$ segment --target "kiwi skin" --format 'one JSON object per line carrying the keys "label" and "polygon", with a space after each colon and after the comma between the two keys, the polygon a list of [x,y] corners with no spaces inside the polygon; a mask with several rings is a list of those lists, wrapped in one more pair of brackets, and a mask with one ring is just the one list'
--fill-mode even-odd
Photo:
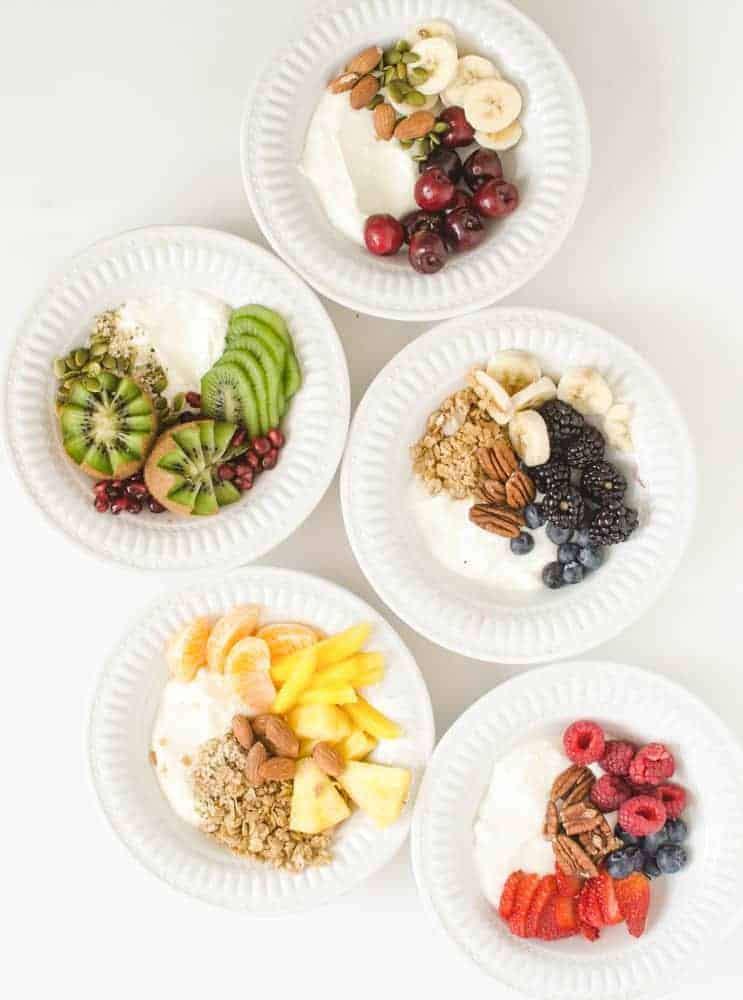
{"label": "kiwi skin", "polygon": [[[148,457],[144,469],[145,483],[150,493],[160,504],[173,513],[183,516],[198,516],[203,517],[205,515],[196,515],[187,507],[168,498],[168,493],[174,484],[176,474],[166,469],[160,468],[157,463],[176,444],[172,439],[173,433],[183,429],[183,425],[176,424],[159,437]],[[190,421],[186,426],[198,427],[203,423],[213,423],[212,419],[200,421]],[[213,514],[220,512],[218,508]]]}

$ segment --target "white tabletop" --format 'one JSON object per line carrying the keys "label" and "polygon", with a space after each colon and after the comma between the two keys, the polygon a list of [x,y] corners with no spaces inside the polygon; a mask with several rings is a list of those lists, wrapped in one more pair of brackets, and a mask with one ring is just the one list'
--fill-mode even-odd
{"label": "white tabletop", "polygon": [[[418,903],[407,849],[372,880],[337,903],[305,917],[261,923],[182,898],[138,867],[102,820],[89,785],[83,749],[89,694],[103,655],[133,613],[185,578],[147,576],[90,561],[48,527],[4,467],[3,572],[4,867],[0,897],[11,924],[1,977],[17,976],[11,996],[50,996],[73,984],[78,997],[327,996],[388,997],[449,992],[500,1000],[515,996],[470,968],[428,923]],[[739,73],[743,10],[738,4],[684,0],[523,0],[518,5],[542,24],[568,58],[583,88],[593,131],[593,173],[588,196],[574,231],[553,261],[507,303],[551,307],[584,316],[624,338],[655,364],[683,404],[698,451],[701,486],[699,520],[682,567],[660,602],[626,633],[590,654],[661,671],[691,688],[743,736],[743,682],[739,620],[743,587],[741,376],[739,213],[743,140]],[[215,226],[263,243],[243,195],[238,160],[238,124],[252,69],[314,5],[314,0],[58,0],[3,0],[0,16],[0,313],[4,346],[49,275],[80,249],[102,236],[153,222]],[[384,611],[354,562],[343,530],[336,482],[310,520],[264,562],[311,571],[345,584]],[[436,649],[388,615],[418,658],[431,691],[439,734],[473,701],[510,673]],[[365,318],[329,304],[347,352],[356,402],[382,365],[424,327]],[[679,1000],[740,995],[742,930],[675,993]]]}

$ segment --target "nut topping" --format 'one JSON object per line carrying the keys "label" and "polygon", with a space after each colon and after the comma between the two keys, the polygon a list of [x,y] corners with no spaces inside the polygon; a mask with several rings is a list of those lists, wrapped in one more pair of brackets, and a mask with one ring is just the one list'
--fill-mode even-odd
{"label": "nut topping", "polygon": [[548,840],[553,841],[557,836],[559,832],[559,819],[556,805],[553,801],[548,801],[546,811],[543,829],[543,836]]}
{"label": "nut topping", "polygon": [[338,94],[352,90],[360,78],[358,74],[345,72],[329,82],[328,88],[332,94]]}
{"label": "nut topping", "polygon": [[394,132],[394,137],[401,141],[408,141],[422,138],[429,134],[436,124],[436,118],[432,113],[425,111],[418,111],[400,121],[397,125]]}
{"label": "nut topping", "polygon": [[296,760],[285,757],[277,756],[268,759],[260,766],[259,773],[261,781],[284,781],[293,779],[296,771]]}
{"label": "nut topping", "polygon": [[559,835],[552,842],[553,851],[557,861],[565,872],[576,875],[594,877],[598,876],[598,870],[589,856],[577,842],[565,835]]}
{"label": "nut topping", "polygon": [[394,108],[390,105],[386,103],[382,103],[375,108],[373,114],[374,127],[378,138],[385,141],[389,141],[392,137],[394,133],[397,117]]}
{"label": "nut topping", "polygon": [[482,481],[477,490],[478,498],[484,502],[489,503],[494,503],[500,505],[506,505],[506,493],[504,485],[499,481],[492,479],[486,479]]}
{"label": "nut topping", "polygon": [[518,460],[514,451],[506,440],[500,440],[491,447],[478,449],[476,455],[482,469],[487,476],[500,482],[505,483],[514,472],[518,470]]}
{"label": "nut topping", "polygon": [[246,763],[245,772],[246,780],[253,785],[261,785],[265,779],[261,775],[261,771],[263,764],[268,760],[268,754],[263,744],[256,741],[248,752]]}
{"label": "nut topping", "polygon": [[619,838],[615,837],[612,830],[605,817],[601,816],[598,823],[593,829],[579,835],[578,839],[586,853],[592,858],[594,862],[599,863],[606,855],[625,846]]}
{"label": "nut topping", "polygon": [[345,763],[341,756],[328,742],[322,741],[315,745],[312,752],[312,757],[321,770],[332,777],[339,777],[345,769]]}
{"label": "nut topping", "polygon": [[235,738],[244,749],[249,750],[254,742],[254,738],[252,728],[248,717],[244,715],[234,715],[232,722],[232,732]]}
{"label": "nut topping", "polygon": [[550,795],[551,800],[555,802],[562,801],[565,806],[581,801],[587,797],[595,780],[593,773],[587,767],[573,764],[556,778],[553,784]]}
{"label": "nut topping", "polygon": [[353,87],[350,94],[350,99],[351,107],[355,110],[359,110],[367,106],[379,91],[379,81],[373,76],[368,75],[361,77]]}
{"label": "nut topping", "polygon": [[560,811],[560,819],[566,833],[570,836],[574,836],[591,831],[600,824],[603,817],[600,811],[584,801],[569,805],[563,806]]}
{"label": "nut topping", "polygon": [[382,55],[382,49],[377,46],[373,46],[366,49],[353,58],[346,67],[346,72],[363,76],[373,71],[379,63]]}
{"label": "nut topping", "polygon": [[299,742],[296,736],[284,719],[279,716],[272,716],[267,717],[263,730],[262,740],[268,750],[278,756],[296,758],[299,752]]}
{"label": "nut topping", "polygon": [[507,479],[505,485],[505,493],[506,501],[510,507],[521,509],[531,502],[536,497],[536,488],[534,482],[527,474],[520,470],[515,470]]}
{"label": "nut topping", "polygon": [[514,538],[518,536],[525,525],[525,519],[521,513],[508,507],[492,504],[476,504],[469,510],[469,519],[479,527],[485,530],[507,538]]}

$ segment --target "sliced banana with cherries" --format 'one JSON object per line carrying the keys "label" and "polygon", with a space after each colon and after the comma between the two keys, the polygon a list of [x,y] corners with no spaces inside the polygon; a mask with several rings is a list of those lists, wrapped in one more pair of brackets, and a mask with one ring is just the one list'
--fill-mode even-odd
{"label": "sliced banana with cherries", "polygon": [[467,120],[475,130],[488,133],[497,133],[505,129],[519,118],[522,108],[522,98],[517,88],[507,80],[496,78],[486,78],[475,83],[467,89],[465,96],[464,109]]}
{"label": "sliced banana with cherries", "polygon": [[456,33],[454,28],[449,22],[442,19],[433,19],[420,23],[410,30],[406,38],[411,47],[414,48],[422,41],[432,38],[448,38],[456,47]]}
{"label": "sliced banana with cherries", "polygon": [[474,137],[475,141],[482,147],[491,149],[498,152],[506,151],[516,145],[521,139],[524,132],[520,123],[517,119],[505,128],[497,132],[490,132],[476,131]]}
{"label": "sliced banana with cherries", "polygon": [[458,56],[456,45],[452,40],[446,37],[430,37],[417,42],[413,50],[414,54],[419,57],[419,61],[415,63],[415,67],[424,69],[428,75],[427,79],[417,85],[416,89],[425,96],[438,95],[451,84],[457,74]]}
{"label": "sliced banana with cherries", "polygon": [[459,58],[455,77],[452,82],[443,92],[441,96],[443,103],[447,106],[463,106],[467,90],[475,83],[483,79],[494,78],[499,78],[500,74],[493,62],[486,58],[476,55],[467,55]]}

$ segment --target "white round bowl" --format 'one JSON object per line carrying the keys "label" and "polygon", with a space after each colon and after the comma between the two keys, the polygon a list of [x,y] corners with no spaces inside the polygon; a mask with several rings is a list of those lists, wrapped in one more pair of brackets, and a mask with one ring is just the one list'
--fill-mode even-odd
{"label": "white round bowl", "polygon": [[[686,426],[673,399],[652,368],[636,352],[606,332],[584,321],[548,311],[496,308],[438,326],[409,344],[377,375],[356,411],[342,468],[341,496],[347,533],[362,570],[383,601],[406,623],[430,640],[457,653],[490,662],[533,663],[576,654],[616,635],[649,607],[669,581],[686,546],[694,514],[696,486],[694,457]],[[638,479],[644,485],[640,527],[626,543],[612,548],[607,563],[577,586],[550,591],[542,587],[525,595],[491,588],[445,569],[426,544],[405,497],[414,478],[408,449],[422,434],[428,417],[446,396],[464,386],[467,373],[475,363],[484,363],[496,350],[513,347],[535,352],[547,372],[558,374],[572,366],[595,366],[605,375],[617,398],[631,405]]]}
{"label": "white round bowl", "polygon": [[[427,688],[412,656],[398,635],[370,606],[345,589],[317,577],[281,569],[255,567],[230,574],[218,584],[196,587],[170,596],[153,606],[134,623],[107,659],[95,695],[89,723],[89,755],[95,789],[108,820],[128,849],[149,871],[179,891],[217,905],[261,916],[280,915],[317,906],[354,887],[388,862],[406,839],[422,771],[434,745],[434,723]],[[371,758],[378,762],[408,767],[414,772],[410,795],[399,821],[380,831],[358,810],[340,827],[334,839],[332,863],[292,874],[237,856],[212,842],[205,834],[181,821],[163,796],[148,756],[153,722],[167,674],[163,651],[167,639],[180,624],[200,615],[221,613],[240,603],[258,603],[264,611],[264,620],[298,620],[313,623],[330,634],[365,619],[374,625],[369,647],[385,654],[387,673],[374,690],[373,703],[398,721],[405,732],[399,740],[381,741]]]}
{"label": "white round bowl", "polygon": [[[743,750],[720,720],[696,697],[664,678],[626,665],[573,661],[534,670],[502,684],[475,703],[452,726],[439,743],[428,766],[415,811],[411,840],[414,873],[426,910],[459,949],[485,973],[519,991],[542,1000],[585,996],[613,1000],[671,995],[687,970],[741,920],[740,899],[743,888]],[[589,943],[582,936],[552,943],[514,938],[486,900],[479,884],[473,853],[473,825],[496,760],[522,742],[535,738],[554,739],[559,750],[563,729],[577,718],[593,718],[613,735],[641,743],[666,742],[676,758],[679,781],[690,791],[690,803],[683,816],[688,820],[690,863],[678,874],[653,880],[647,930],[640,939],[631,938],[623,925],[605,929],[597,942]]]}
{"label": "white round bowl", "polygon": [[[256,559],[278,544],[300,525],[319,502],[335,474],[346,439],[350,409],[349,375],[343,350],[330,318],[314,293],[276,257],[239,237],[212,230],[188,227],[152,227],[124,233],[97,244],[75,258],[36,303],[24,323],[12,353],[6,377],[5,438],[21,483],[50,522],[91,554],[144,569],[179,570],[216,566],[227,568]],[[214,517],[181,518],[169,513],[113,516],[98,514],[93,508],[92,480],[77,470],[64,454],[54,409],[55,385],[52,362],[86,339],[95,314],[120,304],[128,297],[145,295],[164,285],[207,292],[234,306],[257,301],[283,314],[291,330],[304,379],[286,420],[287,442],[276,470],[259,478],[250,494]]]}
{"label": "white round bowl", "polygon": [[[440,319],[473,311],[504,298],[534,276],[559,248],[575,221],[587,184],[590,156],[589,132],[584,105],[575,78],[554,45],[538,26],[505,0],[443,0],[433,5],[427,0],[362,0],[334,13],[318,14],[298,38],[272,57],[254,85],[243,116],[241,151],[244,186],[255,216],[274,250],[322,294],[359,312],[400,320]],[[306,133],[313,111],[327,84],[352,56],[373,43],[388,44],[403,35],[416,23],[432,16],[449,20],[455,27],[463,49],[492,58],[506,76],[514,81],[524,95],[524,139],[504,156],[504,173],[518,184],[522,199],[517,212],[490,228],[489,238],[475,251],[451,258],[438,274],[425,277],[412,270],[404,252],[393,258],[376,258],[332,228],[311,186],[299,170]]]}

